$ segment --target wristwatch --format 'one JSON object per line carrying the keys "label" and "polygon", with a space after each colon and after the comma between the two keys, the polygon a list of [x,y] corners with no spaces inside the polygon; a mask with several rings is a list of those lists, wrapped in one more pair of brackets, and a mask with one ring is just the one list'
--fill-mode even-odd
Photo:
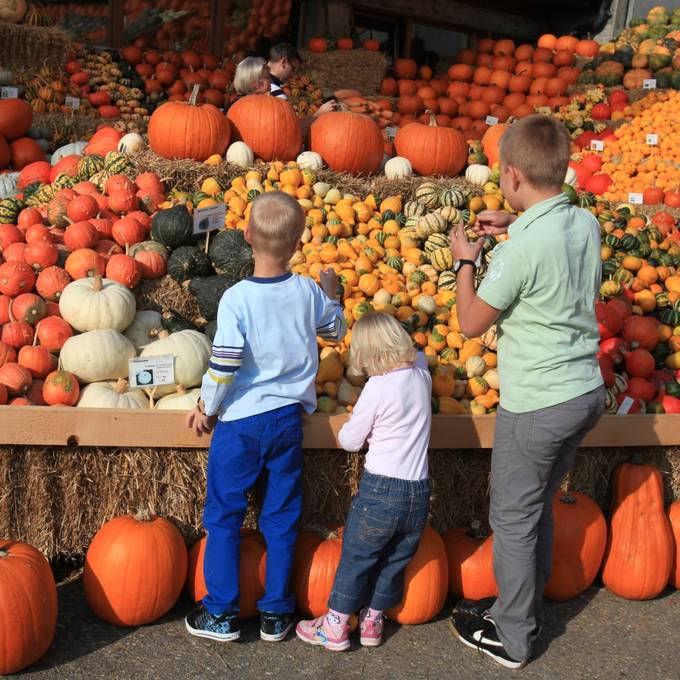
{"label": "wristwatch", "polygon": [[467,259],[461,259],[456,261],[454,265],[454,272],[458,272],[464,265],[470,265],[473,269],[473,273],[476,272],[477,267],[475,262],[471,260]]}

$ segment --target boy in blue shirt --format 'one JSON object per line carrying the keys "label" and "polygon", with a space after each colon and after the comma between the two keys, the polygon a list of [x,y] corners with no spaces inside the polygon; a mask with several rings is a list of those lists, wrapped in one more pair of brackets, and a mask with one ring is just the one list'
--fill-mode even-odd
{"label": "boy in blue shirt", "polygon": [[204,573],[208,594],[186,620],[187,630],[194,635],[221,641],[237,640],[240,635],[238,615],[240,531],[247,508],[247,492],[259,479],[262,489],[262,508],[258,523],[267,543],[265,596],[257,603],[261,614],[261,638],[268,641],[283,641],[293,624],[294,599],[289,586],[302,501],[302,411],[313,412],[316,406],[315,378],[318,365],[317,335],[327,340],[341,340],[347,330],[341,306],[337,300],[338,278],[333,270],[320,274],[320,287],[312,279],[291,274],[286,268],[304,230],[305,214],[296,200],[283,192],[264,193],[254,201],[245,236],[253,248],[254,275],[227,290],[220,301],[212,353],[197,408],[188,415],[187,424],[199,435],[214,431],[209,454],[203,523],[207,533]]}

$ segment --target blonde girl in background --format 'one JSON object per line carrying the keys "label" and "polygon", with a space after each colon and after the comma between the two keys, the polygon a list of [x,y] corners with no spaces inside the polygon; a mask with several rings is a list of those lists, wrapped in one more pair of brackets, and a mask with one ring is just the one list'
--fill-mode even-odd
{"label": "blonde girl in background", "polygon": [[271,83],[271,77],[267,63],[262,57],[246,57],[237,65],[234,77],[233,86],[236,92],[241,96],[252,94],[269,94]]}
{"label": "blonde girl in background", "polygon": [[341,651],[351,648],[349,617],[359,610],[360,643],[364,646],[377,646],[382,642],[383,612],[400,603],[403,597],[404,572],[418,546],[429,512],[428,448],[431,424],[431,378],[424,355],[416,352],[408,334],[395,318],[381,313],[372,313],[358,320],[352,330],[350,363],[352,370],[369,376],[350,418],[339,432],[340,446],[347,451],[360,451],[368,441],[364,472],[357,495],[353,499],[344,529],[342,555],[329,601],[329,613],[314,620],[300,622],[296,629],[297,636],[307,643],[323,646],[332,651]]}

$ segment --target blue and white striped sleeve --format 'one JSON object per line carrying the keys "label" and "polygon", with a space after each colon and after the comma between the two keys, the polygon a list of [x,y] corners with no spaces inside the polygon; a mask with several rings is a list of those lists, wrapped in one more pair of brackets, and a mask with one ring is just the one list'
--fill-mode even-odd
{"label": "blue and white striped sleeve", "polygon": [[318,287],[317,297],[315,301],[317,310],[316,325],[316,335],[326,341],[340,341],[345,335],[347,330],[346,323],[342,307],[340,303],[331,299]]}
{"label": "blue and white striped sleeve", "polygon": [[214,415],[218,413],[227,393],[230,384],[234,381],[235,375],[242,363],[245,337],[240,320],[224,296],[220,303],[218,312],[217,329],[214,339],[208,369],[203,378],[201,390],[201,397],[204,403],[204,407],[206,415]]}

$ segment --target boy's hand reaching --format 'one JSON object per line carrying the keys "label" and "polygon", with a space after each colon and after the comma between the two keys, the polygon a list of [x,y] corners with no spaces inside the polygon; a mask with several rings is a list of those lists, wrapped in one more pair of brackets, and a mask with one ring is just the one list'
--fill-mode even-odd
{"label": "boy's hand reaching", "polygon": [[332,269],[328,269],[320,272],[320,286],[327,296],[333,300],[337,300],[339,291],[339,279],[337,273]]}
{"label": "boy's hand reaching", "polygon": [[217,416],[207,416],[200,411],[198,407],[196,407],[187,415],[186,422],[187,427],[193,430],[196,436],[200,437],[204,434],[210,434],[214,428],[217,420]]}
{"label": "boy's hand reaching", "polygon": [[450,232],[450,241],[451,249],[454,261],[458,261],[464,259],[475,261],[479,255],[483,245],[483,240],[479,239],[473,243],[469,241],[462,221],[454,225]]}
{"label": "boy's hand reaching", "polygon": [[486,210],[478,213],[476,223],[471,226],[471,230],[478,236],[483,236],[500,235],[506,233],[510,224],[514,221],[515,217],[508,212],[497,210]]}

